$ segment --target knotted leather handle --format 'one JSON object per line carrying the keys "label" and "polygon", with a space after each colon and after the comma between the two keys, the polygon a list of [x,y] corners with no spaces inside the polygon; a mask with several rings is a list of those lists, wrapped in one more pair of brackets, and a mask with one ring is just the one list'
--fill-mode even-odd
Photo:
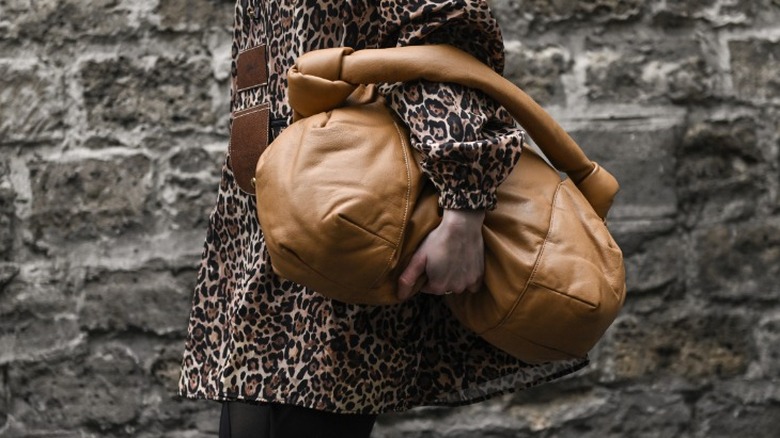
{"label": "knotted leather handle", "polygon": [[522,126],[556,168],[568,175],[587,199],[601,218],[605,218],[619,187],[615,178],[608,172],[587,158],[583,151],[561,126],[537,103],[517,86],[471,55],[451,45],[437,44],[360,50],[344,47],[315,50],[301,55],[288,73],[289,103],[295,111],[294,120],[339,107],[359,84],[371,84],[379,82],[403,82],[421,79],[436,82],[453,82],[483,91],[503,106]]}

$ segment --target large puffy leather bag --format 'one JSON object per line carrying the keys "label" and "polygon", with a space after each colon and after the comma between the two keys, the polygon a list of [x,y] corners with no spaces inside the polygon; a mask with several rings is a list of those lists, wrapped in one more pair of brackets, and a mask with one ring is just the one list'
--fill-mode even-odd
{"label": "large puffy leather bag", "polygon": [[442,296],[458,320],[489,342],[528,364],[585,356],[612,323],[624,301],[626,285],[622,253],[603,221],[619,187],[614,177],[586,157],[569,135],[528,95],[468,53],[446,44],[358,50],[344,47],[316,50],[302,55],[288,72],[289,102],[294,111],[293,122],[265,149],[256,167],[257,212],[275,273],[339,301],[372,305],[397,305],[397,279],[424,237],[441,222],[436,190],[421,172],[418,153],[410,147],[408,129],[387,106],[374,84],[422,79],[440,82],[455,82],[481,90],[503,105],[526,130],[552,164],[569,177],[563,180],[557,170],[528,148],[497,192],[497,207],[487,213],[484,223],[485,267],[482,291]]}

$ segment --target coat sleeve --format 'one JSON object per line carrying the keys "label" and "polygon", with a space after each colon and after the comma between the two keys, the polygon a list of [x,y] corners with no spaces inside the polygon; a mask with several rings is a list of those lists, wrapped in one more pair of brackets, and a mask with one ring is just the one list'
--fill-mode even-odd
{"label": "coat sleeve", "polygon": [[[496,189],[511,171],[519,159],[525,135],[507,111],[483,92],[453,83],[435,83],[423,80],[402,83],[378,83],[378,89],[385,97],[389,106],[410,129],[412,146],[423,154],[421,168],[440,193],[439,206],[451,209],[494,209],[496,204]],[[473,0],[439,1],[402,0],[398,1],[379,1],[383,22],[382,47],[446,43],[468,52],[501,74],[504,66],[504,47],[500,29],[486,2]]]}

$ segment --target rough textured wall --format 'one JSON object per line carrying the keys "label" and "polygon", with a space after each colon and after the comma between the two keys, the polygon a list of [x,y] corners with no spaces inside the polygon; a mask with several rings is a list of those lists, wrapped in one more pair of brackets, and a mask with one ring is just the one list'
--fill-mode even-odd
{"label": "rough textured wall", "polygon": [[[546,105],[592,156],[614,172],[624,186],[609,222],[627,257],[630,290],[624,313],[592,355],[593,365],[572,378],[484,403],[455,409],[425,408],[405,414],[380,417],[374,437],[694,437],[775,436],[780,428],[780,129],[780,0],[693,0],[493,0],[492,4],[504,32],[508,59],[505,75]],[[207,215],[215,199],[219,168],[227,144],[228,76],[233,0],[0,0],[0,437],[80,436],[197,437],[216,436],[217,404],[173,400],[191,293]]]}

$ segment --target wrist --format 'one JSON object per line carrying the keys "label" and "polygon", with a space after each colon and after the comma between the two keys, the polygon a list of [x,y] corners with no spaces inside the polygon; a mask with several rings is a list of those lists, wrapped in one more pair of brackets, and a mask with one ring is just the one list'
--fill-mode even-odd
{"label": "wrist", "polygon": [[448,228],[459,229],[473,229],[480,230],[485,218],[486,210],[466,210],[444,209],[442,217],[442,224]]}

